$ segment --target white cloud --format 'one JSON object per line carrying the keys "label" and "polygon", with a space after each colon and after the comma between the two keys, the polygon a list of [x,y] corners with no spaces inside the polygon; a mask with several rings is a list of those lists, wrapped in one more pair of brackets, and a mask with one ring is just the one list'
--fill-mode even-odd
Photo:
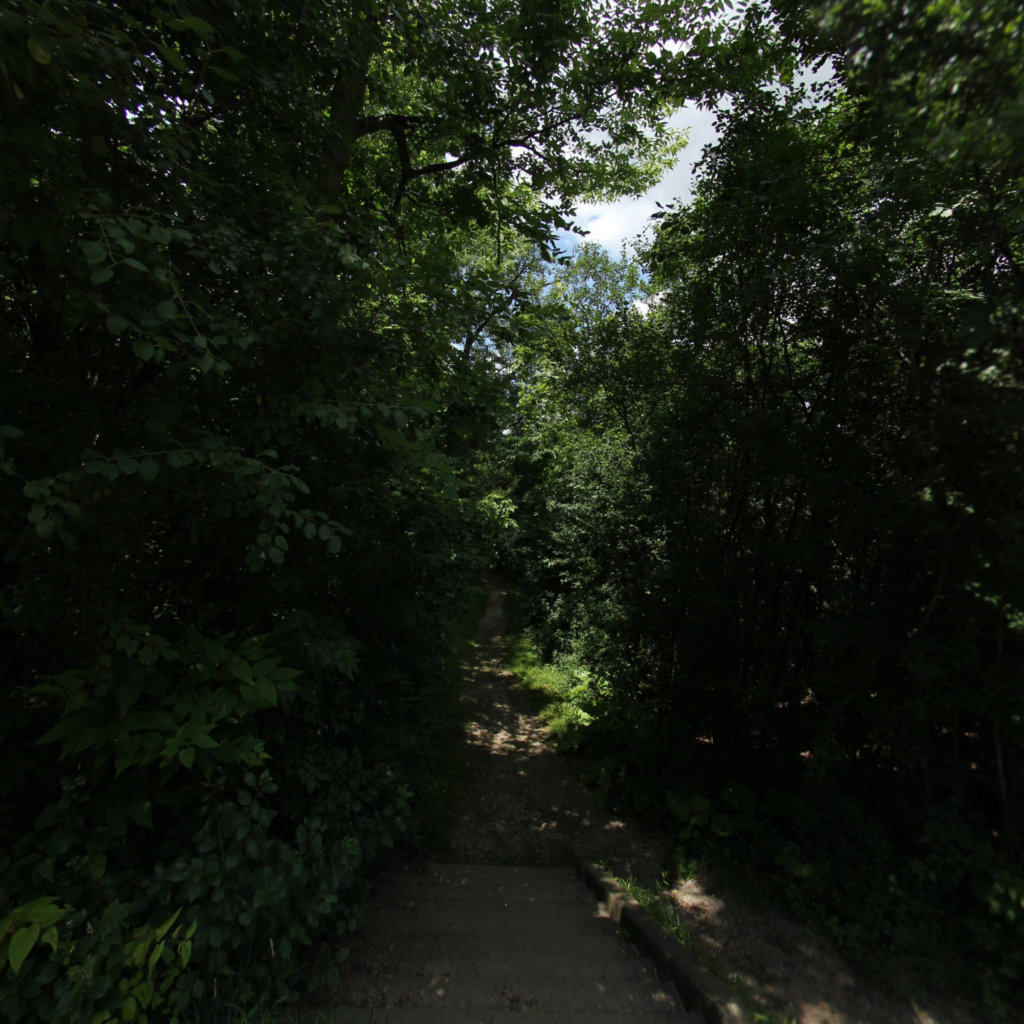
{"label": "white cloud", "polygon": [[[688,143],[681,153],[676,164],[655,187],[639,198],[626,198],[610,204],[583,204],[578,207],[576,223],[589,234],[560,233],[559,242],[561,249],[570,250],[581,241],[595,242],[605,248],[611,256],[618,258],[624,246],[630,248],[638,235],[651,229],[650,216],[658,210],[657,203],[689,202],[694,182],[694,165],[700,160],[704,147],[717,139],[714,122],[718,112],[686,105],[668,120],[673,128],[688,129]],[[803,68],[797,72],[796,87],[825,82],[835,77],[835,69],[827,63],[818,68]],[[686,52],[686,44],[672,41],[664,45],[673,52]],[[731,103],[730,97],[726,96],[720,100],[723,109]],[[808,97],[805,102],[824,102],[823,98]]]}
{"label": "white cloud", "polygon": [[700,158],[704,146],[715,139],[714,121],[716,112],[686,106],[671,117],[671,127],[689,129],[689,139],[676,164],[655,187],[639,198],[625,198],[611,204],[582,204],[577,211],[577,224],[590,233],[586,236],[564,234],[560,236],[561,246],[568,248],[583,240],[601,244],[613,257],[618,257],[624,245],[628,245],[651,224],[650,216],[658,210],[657,203],[685,202],[689,200],[693,183],[693,167]]}

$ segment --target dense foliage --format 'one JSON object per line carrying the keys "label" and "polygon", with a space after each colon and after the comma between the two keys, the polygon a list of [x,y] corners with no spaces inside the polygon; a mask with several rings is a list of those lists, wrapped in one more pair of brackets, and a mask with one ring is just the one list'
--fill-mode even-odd
{"label": "dense foliage", "polygon": [[[847,936],[948,964],[963,945],[992,1007],[1011,1002],[1023,965],[1019,799],[1024,775],[1019,659],[1024,618],[1021,465],[1022,15],[1006,0],[767,6],[625,0],[374,0],[135,2],[12,0],[0,13],[0,736],[0,1015],[13,1021],[219,1020],[332,980],[372,867],[386,849],[424,834],[457,718],[447,658],[468,582],[490,556],[517,559],[544,639],[576,668],[589,745],[651,810],[676,817],[685,842],[727,834],[730,853],[781,873],[794,900],[827,914]],[[574,203],[641,191],[660,175],[679,144],[663,120],[675,104],[732,94],[693,204],[667,211],[639,269],[584,247],[571,265],[554,263],[553,232],[570,224]],[[836,70],[827,85],[795,86],[799,67]]]}
{"label": "dense foliage", "polygon": [[624,785],[643,807],[677,821],[681,844],[775,874],[794,905],[819,915],[849,949],[950,982],[992,1009],[1020,1008],[1024,966],[1024,817],[1024,696],[1018,674],[1024,650],[1024,477],[1019,435],[1024,416],[1024,249],[1021,14],[1014,4],[957,3],[865,8],[846,2],[809,21],[804,10],[781,8],[774,30],[822,71],[801,83],[745,88],[719,117],[720,140],[705,153],[695,200],[664,213],[642,260],[648,277],[624,288],[622,269],[589,254],[608,307],[575,315],[544,344],[523,352],[522,426],[511,456],[519,514],[518,552],[541,641],[583,682],[574,699],[592,720],[581,742],[602,763],[597,778]]}
{"label": "dense foliage", "polygon": [[527,319],[541,259],[575,199],[641,189],[654,180],[674,146],[661,121],[665,99],[629,88],[658,31],[629,4],[499,4],[481,0],[162,4],[16,0],[0,11],[0,334],[4,370],[0,385],[0,726],[5,762],[0,778],[0,1015],[6,1020],[226,1019],[231,1007],[277,1000],[335,977],[338,943],[355,924],[369,867],[392,844],[422,831],[446,736],[457,728],[445,660],[463,594],[503,510],[474,483],[473,454],[494,435],[507,388],[491,364],[518,319]]}

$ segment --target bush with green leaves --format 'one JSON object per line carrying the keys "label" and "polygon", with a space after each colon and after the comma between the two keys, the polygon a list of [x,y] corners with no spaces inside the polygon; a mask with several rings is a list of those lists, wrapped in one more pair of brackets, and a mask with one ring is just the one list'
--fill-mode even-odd
{"label": "bush with green leaves", "polygon": [[[559,331],[522,349],[524,427],[508,442],[524,598],[552,660],[569,655],[608,686],[583,739],[600,786],[625,786],[637,805],[674,823],[684,844],[738,858],[773,876],[789,902],[831,926],[858,955],[940,967],[931,973],[999,1011],[1020,1001],[1014,906],[993,888],[1021,875],[1024,708],[1014,669],[1024,654],[1021,436],[1024,282],[1020,146],[1020,11],[1001,0],[909,5],[877,17],[874,8],[840,1],[816,11],[781,2],[749,41],[768,62],[780,49],[817,66],[818,78],[752,78],[718,117],[719,140],[705,151],[693,200],[658,212],[658,231],[640,256],[648,280],[627,290],[627,268],[583,257],[607,302],[591,317],[572,301]],[[731,779],[754,791],[757,811],[737,816],[722,788]]]}
{"label": "bush with green leaves", "polygon": [[510,519],[479,453],[499,435],[512,396],[506,362],[512,337],[535,329],[554,235],[578,198],[641,189],[654,181],[679,142],[664,125],[665,97],[633,87],[675,19],[641,20],[639,2],[516,6],[407,0],[170,3],[16,0],[0,12],[0,731],[0,913],[5,914],[0,1015],[9,1020],[227,1019],[233,1007],[269,1003],[332,980],[375,862],[422,827],[458,722],[449,656],[467,589]]}

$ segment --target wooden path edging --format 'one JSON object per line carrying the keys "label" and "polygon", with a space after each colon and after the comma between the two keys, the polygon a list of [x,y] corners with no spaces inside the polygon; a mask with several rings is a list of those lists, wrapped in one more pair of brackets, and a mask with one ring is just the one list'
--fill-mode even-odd
{"label": "wooden path edging", "polygon": [[587,884],[607,904],[609,915],[638,947],[640,951],[654,962],[662,980],[673,982],[687,1011],[700,1013],[708,1024],[753,1024],[753,1017],[742,1006],[733,992],[688,951],[609,875],[601,867],[576,857],[577,870]]}

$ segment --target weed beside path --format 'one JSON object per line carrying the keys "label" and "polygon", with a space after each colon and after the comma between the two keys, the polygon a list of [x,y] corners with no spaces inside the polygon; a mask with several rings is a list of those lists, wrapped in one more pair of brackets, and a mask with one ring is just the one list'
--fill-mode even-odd
{"label": "weed beside path", "polygon": [[463,693],[466,733],[458,813],[448,835],[430,852],[433,858],[454,863],[544,865],[571,864],[575,854],[601,863],[627,884],[685,944],[740,993],[762,1022],[803,1024],[978,1024],[954,1010],[930,1013],[859,979],[822,939],[771,908],[754,906],[731,891],[727,881],[695,870],[690,877],[665,877],[672,839],[655,833],[630,817],[607,813],[580,779],[575,762],[556,753],[550,732],[535,711],[537,698],[526,692],[508,667],[505,633],[505,588],[499,580],[489,579],[487,603],[465,671]]}
{"label": "weed beside path", "polygon": [[572,864],[574,852],[605,863],[617,873],[649,880],[658,878],[668,850],[667,841],[641,828],[637,822],[602,811],[568,762],[556,753],[545,726],[532,710],[530,697],[519,689],[506,663],[504,589],[499,581],[489,581],[488,600],[465,672],[463,699],[467,722],[460,812],[449,836],[432,855],[455,862],[542,865]]}

